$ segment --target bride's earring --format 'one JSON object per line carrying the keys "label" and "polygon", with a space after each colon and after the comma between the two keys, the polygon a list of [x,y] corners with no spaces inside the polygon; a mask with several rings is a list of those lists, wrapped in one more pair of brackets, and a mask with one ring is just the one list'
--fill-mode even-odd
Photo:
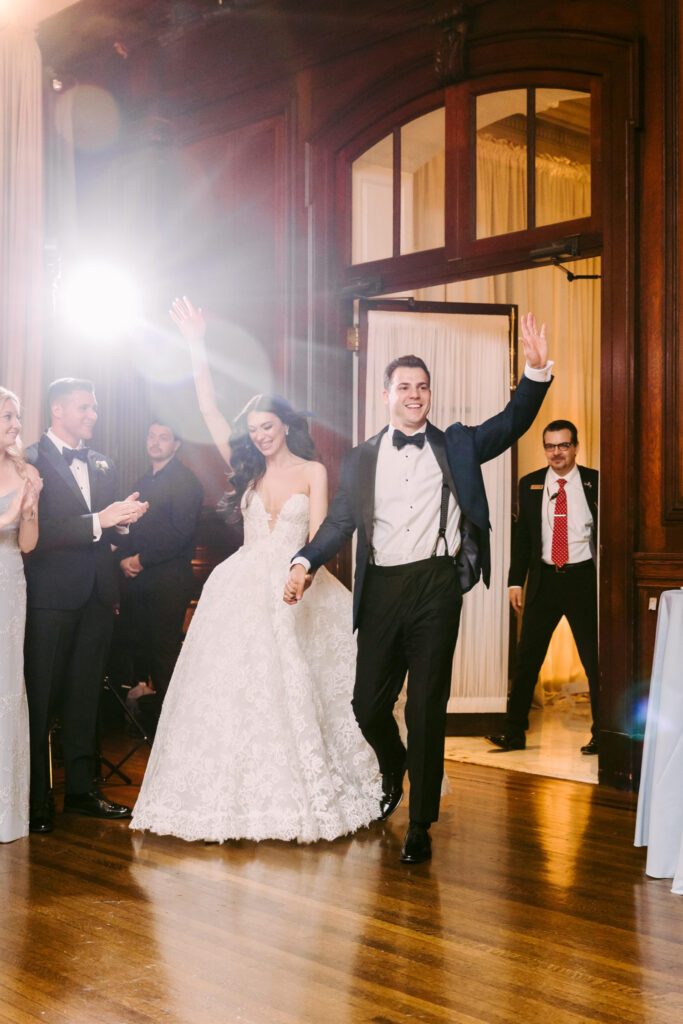
{"label": "bride's earring", "polygon": [[289,426],[286,426],[285,429],[285,435],[286,437],[289,433]]}

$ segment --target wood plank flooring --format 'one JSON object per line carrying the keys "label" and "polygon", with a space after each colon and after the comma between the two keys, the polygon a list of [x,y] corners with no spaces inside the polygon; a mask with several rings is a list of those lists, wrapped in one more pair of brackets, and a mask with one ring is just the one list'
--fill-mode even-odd
{"label": "wood plank flooring", "polygon": [[[434,859],[413,869],[398,864],[398,853],[408,817],[404,805],[386,825],[377,824],[354,837],[314,846],[245,842],[207,845],[133,833],[124,825],[58,815],[55,833],[0,846],[0,1024],[157,1024],[415,1024],[538,1024],[680,1024],[683,1019],[683,898],[670,894],[670,882],[650,880],[644,874],[645,851],[633,849],[634,797],[596,787],[470,765],[447,763],[453,793],[444,798],[442,818],[433,828]],[[136,790],[114,785],[106,790],[115,799],[134,801]],[[139,781],[145,758],[137,754],[130,772]]]}

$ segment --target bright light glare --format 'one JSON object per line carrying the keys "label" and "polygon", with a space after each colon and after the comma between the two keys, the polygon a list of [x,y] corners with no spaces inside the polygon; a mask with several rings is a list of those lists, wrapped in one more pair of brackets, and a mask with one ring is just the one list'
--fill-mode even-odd
{"label": "bright light glare", "polygon": [[140,292],[136,283],[129,274],[116,267],[100,263],[91,262],[84,266],[76,269],[66,277],[60,288],[59,304],[62,314],[70,329],[95,340],[105,340],[129,331],[140,316]]}

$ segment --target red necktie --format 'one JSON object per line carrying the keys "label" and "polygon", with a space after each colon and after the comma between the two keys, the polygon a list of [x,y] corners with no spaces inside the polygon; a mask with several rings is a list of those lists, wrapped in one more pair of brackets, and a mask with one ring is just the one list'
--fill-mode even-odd
{"label": "red necktie", "polygon": [[562,479],[557,481],[559,489],[555,503],[551,552],[552,563],[560,568],[568,562],[569,553],[568,548],[567,509],[567,498],[565,490],[566,480]]}

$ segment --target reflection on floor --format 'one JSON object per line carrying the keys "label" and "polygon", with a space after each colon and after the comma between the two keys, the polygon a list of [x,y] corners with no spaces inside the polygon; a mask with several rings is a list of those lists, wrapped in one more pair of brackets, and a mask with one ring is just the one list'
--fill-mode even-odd
{"label": "reflection on floor", "polygon": [[482,737],[449,737],[446,741],[446,759],[461,762],[502,768],[557,778],[598,784],[598,757],[581,755],[580,747],[590,739],[590,712],[588,707],[581,707],[570,711],[561,705],[531,711],[526,750],[503,752],[498,750]]}

